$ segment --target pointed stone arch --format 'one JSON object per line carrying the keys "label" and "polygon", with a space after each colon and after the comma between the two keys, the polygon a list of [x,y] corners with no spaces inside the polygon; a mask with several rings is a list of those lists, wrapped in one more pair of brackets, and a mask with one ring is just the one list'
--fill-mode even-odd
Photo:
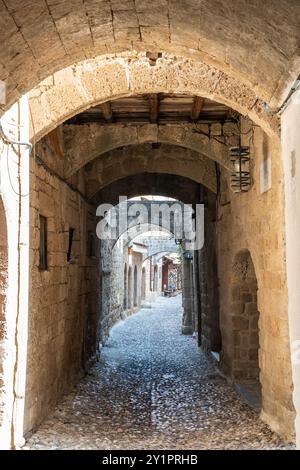
{"label": "pointed stone arch", "polygon": [[33,140],[37,141],[68,119],[89,108],[114,99],[140,94],[175,93],[186,94],[204,97],[223,104],[230,107],[239,113],[250,118],[268,134],[278,138],[279,134],[279,118],[267,112],[262,101],[258,99],[257,94],[249,83],[241,81],[216,67],[194,59],[165,54],[151,67],[145,51],[140,53],[127,53],[119,56],[109,57],[98,56],[75,64],[71,66],[60,70],[36,86],[29,94],[32,120],[32,126],[31,135]]}
{"label": "pointed stone arch", "polygon": [[157,292],[158,290],[158,268],[157,264],[155,264],[154,269],[154,273],[153,288],[154,292]]}
{"label": "pointed stone arch", "polygon": [[243,250],[236,254],[232,267],[232,284],[231,288],[232,300],[232,311],[231,318],[232,322],[233,348],[232,377],[237,380],[246,379],[251,379],[259,381],[260,366],[259,365],[259,314],[257,300],[258,283],[252,258],[249,250]]}

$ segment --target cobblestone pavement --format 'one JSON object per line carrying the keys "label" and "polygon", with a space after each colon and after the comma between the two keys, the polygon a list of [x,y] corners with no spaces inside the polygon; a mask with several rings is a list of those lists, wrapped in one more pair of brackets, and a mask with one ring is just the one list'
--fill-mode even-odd
{"label": "cobblestone pavement", "polygon": [[25,448],[36,449],[212,449],[278,449],[289,448],[260,421],[258,417],[217,372],[197,346],[196,339],[180,334],[181,314],[181,297],[169,298],[159,298],[151,309],[144,309],[114,327],[107,345],[102,351],[101,361],[94,366],[89,374],[78,385],[74,391],[63,399],[53,414],[28,441]]}

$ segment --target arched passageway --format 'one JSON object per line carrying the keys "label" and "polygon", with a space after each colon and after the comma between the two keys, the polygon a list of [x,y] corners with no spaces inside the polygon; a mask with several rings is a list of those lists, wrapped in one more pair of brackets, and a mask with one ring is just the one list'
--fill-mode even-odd
{"label": "arched passageway", "polygon": [[[125,100],[117,99],[112,107],[116,123],[104,117],[103,108],[83,111],[76,122],[66,123],[35,145],[40,164],[35,183],[38,188],[50,165],[54,168],[52,178],[59,181],[59,190],[49,183],[46,194],[39,197],[39,207],[33,206],[33,221],[39,212],[57,224],[60,207],[57,201],[65,199],[65,211],[59,225],[49,232],[51,272],[57,269],[57,263],[61,263],[59,254],[55,252],[54,235],[66,233],[64,217],[69,219],[67,226],[77,229],[78,238],[73,240],[74,258],[79,264],[71,263],[68,267],[70,289],[64,295],[77,292],[78,273],[88,273],[88,282],[80,281],[87,289],[86,295],[90,297],[90,287],[94,286],[96,296],[98,261],[101,268],[103,289],[101,295],[102,309],[100,326],[95,318],[88,318],[89,330],[104,332],[103,337],[107,337],[110,329],[121,317],[125,306],[121,291],[127,292],[127,308],[130,314],[139,305],[137,279],[134,266],[145,248],[136,244],[130,249],[122,263],[118,257],[124,248],[121,240],[103,242],[99,260],[84,258],[80,250],[80,240],[85,238],[85,219],[94,227],[99,220],[95,217],[97,206],[104,203],[115,205],[121,195],[131,197],[148,194],[176,198],[195,207],[198,203],[205,205],[204,246],[190,260],[184,250],[186,269],[182,284],[186,319],[183,330],[187,333],[196,333],[202,348],[209,354],[218,352],[220,360],[219,366],[227,373],[232,370],[235,359],[231,345],[232,327],[230,322],[231,300],[229,273],[231,269],[229,261],[248,241],[248,233],[271,209],[271,197],[280,198],[281,191],[261,193],[259,183],[265,147],[278,156],[277,140],[270,138],[250,120],[233,114],[229,107],[211,102],[206,105],[210,109],[209,122],[206,108],[199,109],[197,123],[192,124],[192,114],[197,98],[180,94],[167,96],[164,92],[162,107],[157,109],[157,124],[143,122],[152,117],[145,112],[145,102],[135,95]],[[228,159],[229,145],[236,143],[239,136],[236,132],[241,132],[243,144],[249,148],[253,179],[249,190],[241,194],[232,192]],[[271,403],[285,403],[290,392],[286,387],[281,395],[276,393],[277,386],[270,372],[270,357],[274,343],[266,339],[267,348],[262,351],[265,374],[261,378],[263,394],[269,398],[269,410],[275,410]],[[285,295],[277,293],[277,285],[270,283],[263,275],[263,265],[258,265],[257,278],[262,280],[261,290],[270,291],[270,296]],[[265,338],[272,333],[268,326],[270,307],[263,296],[258,311],[263,312],[266,324],[262,331]],[[158,292],[158,271],[151,265],[149,287]],[[249,246],[254,260],[258,255],[261,232],[256,233],[256,243],[252,240]],[[293,410],[288,410],[289,416],[281,427],[290,434]],[[268,423],[278,422],[278,415],[267,411],[264,416]],[[289,354],[288,337],[281,337],[281,344],[286,358]],[[281,175],[277,157],[273,163],[272,178]],[[275,217],[271,222],[278,233],[283,229]],[[279,277],[283,276],[278,259],[273,266]],[[119,276],[113,274],[114,270],[124,275],[121,289],[118,283]],[[68,157],[65,161],[58,156],[64,150],[67,144]],[[289,372],[278,357],[278,366],[288,376]],[[74,313],[80,299],[74,294]],[[37,390],[41,388],[38,378],[35,382]],[[93,157],[92,162],[85,159],[86,154]],[[43,273],[39,275],[45,283],[47,278]],[[34,298],[32,312],[37,311]],[[124,271],[124,262],[127,266],[127,277]],[[43,298],[41,291],[35,299]],[[95,113],[101,121],[95,122]],[[28,423],[29,429],[36,418]],[[270,240],[270,247],[277,243]],[[161,118],[165,124],[158,124]],[[279,249],[279,259],[283,255]],[[55,200],[55,206],[49,203]]]}
{"label": "arched passageway", "polygon": [[[167,98],[164,107],[159,110],[157,119],[168,119],[163,126],[172,137],[172,142],[164,140],[159,126],[143,123],[136,126],[135,119],[148,119],[141,104],[136,104],[137,96],[132,96],[132,106],[137,106],[134,115],[126,110],[130,99],[126,98],[126,105],[120,100],[115,112],[115,120],[127,118],[123,129],[119,122],[89,122],[98,110],[84,112],[85,123],[79,115],[77,123],[66,123],[54,133],[41,140],[35,147],[41,163],[36,185],[44,178],[43,173],[51,164],[59,177],[60,199],[65,198],[73,218],[68,225],[77,228],[78,241],[74,240],[75,260],[77,251],[79,264],[85,266],[86,258],[81,258],[79,239],[85,237],[84,218],[78,221],[74,215],[81,216],[84,207],[85,216],[93,225],[99,221],[95,216],[97,205],[106,204],[117,205],[120,194],[128,198],[148,194],[176,198],[195,207],[198,203],[205,205],[204,246],[193,257],[192,262],[186,257],[186,274],[182,280],[184,304],[187,314],[183,329],[188,333],[197,333],[202,348],[208,353],[219,353],[220,365],[224,371],[231,371],[235,356],[231,347],[232,325],[228,322],[231,305],[230,281],[227,277],[231,268],[227,261],[241,249],[238,245],[246,242],[253,223],[258,223],[263,214],[269,214],[271,201],[267,193],[265,198],[260,197],[259,181],[264,148],[268,148],[278,155],[277,141],[270,138],[248,120],[240,116],[231,118],[231,109],[211,104],[210,124],[201,120],[201,109],[197,124],[191,125],[191,109],[182,116],[182,109],[185,98],[192,107],[197,99],[175,95]],[[127,292],[127,308],[130,314],[138,306],[135,267],[138,251],[142,260],[144,248],[136,245],[132,251],[128,250],[127,258],[121,263],[117,255],[124,249],[121,240],[103,242],[100,257],[103,285],[107,286],[101,293],[102,308],[100,327],[95,319],[90,321],[89,330],[103,331],[106,338],[112,325],[121,318],[121,313],[125,308],[124,299],[119,291]],[[228,164],[224,166],[221,159],[214,156],[221,147],[223,159],[230,143],[236,142],[238,129],[242,129],[243,143],[249,145],[253,170],[253,181],[250,190],[242,194],[232,192]],[[269,341],[267,350],[263,350],[265,374],[262,379],[263,393],[269,396],[270,402],[284,402],[289,391],[285,389],[282,396],[275,393],[276,385],[268,372],[270,364],[269,359],[273,343]],[[41,195],[39,210],[51,219],[59,209],[50,210],[49,198],[55,201],[60,200],[56,191],[52,186],[47,197]],[[97,258],[88,262],[92,270],[84,271],[94,276],[86,286],[97,285]],[[152,266],[150,272],[149,288],[158,292],[158,271]],[[272,290],[271,296],[277,295],[274,288],[262,274],[263,268],[259,265],[257,276],[261,278],[264,289]],[[72,291],[76,293],[76,263],[67,267],[72,274]],[[68,147],[68,156],[74,155],[64,165],[58,154],[65,148],[66,143]],[[264,317],[268,323],[268,304],[263,297],[258,310],[266,312]],[[282,427],[288,435],[292,421],[292,409],[289,417]],[[101,135],[98,148],[91,136],[91,128]],[[258,243],[250,242],[253,259],[258,256]],[[124,275],[122,288],[118,288],[118,275],[113,275],[114,269]],[[265,414],[266,421],[272,423],[275,415],[271,412]],[[282,338],[282,348],[288,355],[287,338]],[[50,257],[54,268],[59,258],[54,252]],[[275,217],[272,222],[277,231],[282,229]],[[88,162],[83,156],[92,154],[95,158]],[[280,169],[274,165],[273,176],[280,173]],[[269,336],[270,330],[264,327],[262,335]],[[226,121],[226,126],[220,121],[220,112]],[[171,121],[184,118],[180,125]],[[64,233],[64,223],[61,219],[61,233]],[[124,261],[127,266],[127,277],[124,270]],[[84,144],[86,152],[78,148]],[[283,368],[283,363],[279,361],[278,367]],[[70,132],[76,138],[70,140]],[[69,174],[70,164],[74,169]],[[259,211],[254,212],[254,207],[259,207]],[[54,244],[51,240],[51,252]],[[281,196],[276,191],[276,198]],[[77,199],[74,204],[74,193]]]}
{"label": "arched passageway", "polygon": [[154,292],[157,292],[158,290],[158,267],[156,264],[154,267],[153,277],[154,276],[153,284],[153,288]]}
{"label": "arched passageway", "polygon": [[[120,195],[160,194],[190,203],[195,208],[200,202],[205,205],[205,243],[197,253],[190,253],[179,239],[185,266],[184,296],[188,301],[188,331],[198,333],[200,346],[208,354],[217,353],[218,366],[230,376],[255,376],[258,345],[255,354],[245,343],[257,340],[258,330],[246,331],[251,319],[241,315],[233,321],[232,260],[247,247],[253,261],[259,291],[256,308],[260,313],[260,378],[263,396],[262,419],[288,440],[293,438],[294,424],[290,346],[287,312],[289,297],[286,289],[284,192],[281,159],[279,118],[275,111],[282,105],[299,68],[299,47],[298,8],[289,0],[271,9],[241,1],[234,11],[222,0],[217,3],[206,1],[188,6],[179,2],[159,6],[159,12],[133,2],[127,11],[105,1],[100,9],[67,1],[48,6],[39,5],[33,14],[29,5],[1,5],[1,17],[7,26],[0,31],[6,44],[0,62],[0,80],[4,80],[7,93],[0,110],[1,115],[22,93],[29,92],[31,140],[35,147],[31,160],[30,215],[31,225],[29,270],[31,275],[26,399],[24,433],[31,431],[45,418],[64,391],[76,382],[86,364],[99,354],[112,326],[121,318],[123,309],[133,310],[138,305],[135,266],[146,248],[133,242],[121,261],[122,241],[102,240],[89,249],[97,224],[96,209],[99,203],[115,204]],[[242,144],[247,150],[250,177],[245,191],[234,192],[230,147]],[[47,263],[39,264],[40,253],[46,254]],[[233,337],[244,346],[233,348]],[[258,53],[253,57],[253,36]],[[240,296],[246,286],[241,279]],[[156,291],[156,280],[151,278],[151,284]],[[239,308],[249,311],[247,303]],[[235,171],[241,162],[235,162]]]}

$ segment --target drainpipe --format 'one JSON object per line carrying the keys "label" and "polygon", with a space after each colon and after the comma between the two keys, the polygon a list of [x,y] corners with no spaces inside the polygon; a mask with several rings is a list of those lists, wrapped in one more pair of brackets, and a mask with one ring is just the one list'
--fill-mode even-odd
{"label": "drainpipe", "polygon": [[283,113],[294,94],[299,90],[300,86],[300,75],[298,75],[297,79],[296,79],[291,88],[287,96],[282,103],[280,107],[274,110],[270,109],[270,107],[268,103],[264,103],[264,108],[267,113],[269,113],[273,115],[279,115],[279,116]]}

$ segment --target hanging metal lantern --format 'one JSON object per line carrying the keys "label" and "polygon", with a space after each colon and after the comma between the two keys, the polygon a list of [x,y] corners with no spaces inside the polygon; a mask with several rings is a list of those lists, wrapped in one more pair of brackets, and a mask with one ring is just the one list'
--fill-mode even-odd
{"label": "hanging metal lantern", "polygon": [[191,261],[193,259],[193,255],[191,251],[189,250],[185,250],[183,253],[183,257],[188,260]]}
{"label": "hanging metal lantern", "polygon": [[231,177],[231,189],[235,192],[245,192],[249,190],[251,186],[250,156],[250,148],[247,146],[236,146],[229,149],[230,154],[230,158],[232,170]]}

